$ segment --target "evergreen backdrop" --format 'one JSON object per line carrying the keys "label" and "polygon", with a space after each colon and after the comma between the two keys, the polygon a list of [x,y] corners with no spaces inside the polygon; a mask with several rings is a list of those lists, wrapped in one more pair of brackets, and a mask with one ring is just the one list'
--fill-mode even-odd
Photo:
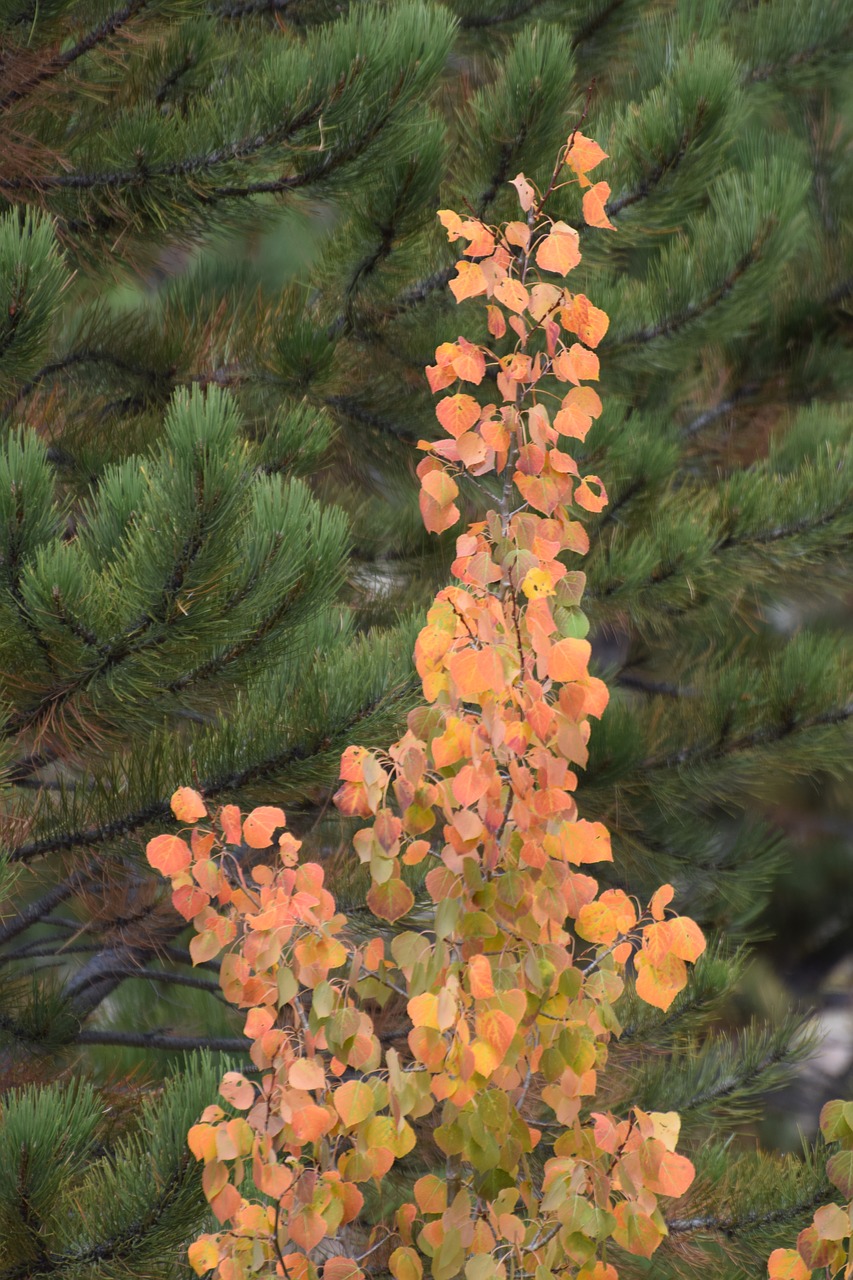
{"label": "evergreen backdrop", "polygon": [[[841,770],[849,753],[851,461],[851,13],[844,0],[580,0],[461,0],[445,5],[252,0],[0,3],[0,648],[2,863],[0,1023],[0,1279],[181,1274],[180,1246],[203,1222],[204,1203],[184,1134],[214,1090],[223,1051],[239,1059],[243,1043],[210,971],[190,967],[185,930],[144,861],[144,841],[168,821],[168,795],[183,782],[215,801],[282,803],[295,830],[329,858],[338,900],[357,916],[364,892],[328,798],[344,746],[388,742],[414,695],[410,654],[421,608],[448,574],[454,538],[426,539],[416,510],[416,444],[435,424],[422,368],[459,325],[447,287],[454,258],[434,211],[468,207],[490,222],[513,209],[509,177],[542,173],[577,121],[605,147],[615,234],[587,232],[581,288],[612,317],[600,348],[605,412],[580,453],[609,489],[611,505],[591,519],[587,601],[598,670],[615,693],[579,788],[581,814],[606,821],[638,895],[671,880],[680,906],[720,939],[668,1016],[639,1012],[609,1060],[611,1105],[679,1110],[701,1177],[654,1273],[761,1277],[770,1245],[788,1242],[826,1192],[818,1164],[753,1154],[749,1139],[728,1139],[808,1052],[807,1020],[785,1006],[838,978],[853,929],[851,808]],[[789,981],[775,1002],[743,975],[747,940]],[[849,1055],[826,1095],[849,1091]],[[464,495],[470,517],[488,501],[473,485]]]}

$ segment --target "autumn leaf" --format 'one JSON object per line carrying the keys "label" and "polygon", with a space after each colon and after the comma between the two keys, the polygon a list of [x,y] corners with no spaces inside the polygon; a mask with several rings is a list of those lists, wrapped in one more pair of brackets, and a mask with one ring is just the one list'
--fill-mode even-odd
{"label": "autumn leaf", "polygon": [[395,1280],[422,1280],[423,1272],[423,1266],[419,1256],[413,1248],[405,1246],[396,1249],[391,1253],[388,1263],[388,1269]]}
{"label": "autumn leaf", "polygon": [[768,1262],[768,1272],[769,1280],[811,1280],[812,1272],[795,1250],[789,1249],[777,1248],[770,1255]]}
{"label": "autumn leaf", "polygon": [[561,682],[578,680],[586,676],[591,655],[591,645],[586,639],[567,637],[553,644],[548,654],[548,673],[551,678]]}
{"label": "autumn leaf", "polygon": [[338,1088],[333,1095],[333,1103],[344,1125],[349,1128],[359,1124],[375,1113],[374,1093],[368,1084],[358,1081],[349,1081]]}
{"label": "autumn leaf", "polygon": [[583,197],[582,203],[584,219],[589,226],[605,229],[614,229],[613,225],[608,218],[604,208],[610,195],[610,186],[605,182],[599,182],[586,191]]}
{"label": "autumn leaf", "polygon": [[207,816],[207,810],[200,794],[196,791],[187,787],[180,787],[171,795],[170,806],[174,815],[179,821],[191,823],[199,819]]}
{"label": "autumn leaf", "polygon": [[166,876],[175,876],[188,869],[192,862],[192,853],[186,841],[176,836],[164,834],[153,838],[146,846],[146,857],[151,866]]}
{"label": "autumn leaf", "polygon": [[527,289],[518,280],[508,277],[506,279],[499,281],[494,290],[494,296],[512,311],[520,314],[527,308],[529,301],[529,295]]}
{"label": "autumn leaf", "polygon": [[280,808],[268,806],[261,806],[251,811],[243,821],[243,834],[246,844],[255,849],[261,849],[268,848],[272,842],[272,837],[275,831],[285,827],[286,819],[284,811]]}
{"label": "autumn leaf", "polygon": [[523,173],[520,173],[510,182],[516,189],[522,210],[526,212],[531,208],[535,200],[535,193],[534,189],[526,179]]}
{"label": "autumn leaf", "polygon": [[468,298],[474,297],[487,291],[487,280],[481,267],[477,264],[462,260],[456,263],[457,276],[449,282],[449,286],[458,304]]}
{"label": "autumn leaf", "polygon": [[665,1228],[661,1227],[647,1214],[642,1212],[638,1205],[630,1201],[623,1201],[616,1205],[614,1212],[617,1224],[613,1232],[613,1239],[630,1253],[636,1256],[651,1258],[664,1236]]}
{"label": "autumn leaf", "polygon": [[454,654],[449,660],[448,667],[452,678],[462,698],[478,700],[484,693],[491,691],[500,692],[505,686],[505,679],[502,662],[498,654],[492,649],[477,650],[466,648]]}
{"label": "autumn leaf", "polygon": [[680,958],[670,953],[658,964],[654,964],[642,949],[636,954],[634,962],[637,973],[636,984],[636,995],[647,1003],[664,1011],[668,1009],[679,992],[687,985],[687,972],[685,964]]}
{"label": "autumn leaf", "polygon": [[587,172],[609,157],[595,141],[586,137],[579,131],[575,131],[570,139],[570,145],[565,154],[565,161],[574,171],[580,180],[582,186],[588,185]]}
{"label": "autumn leaf", "polygon": [[428,1174],[421,1177],[414,1183],[413,1192],[417,1204],[423,1213],[437,1214],[444,1212],[447,1207],[447,1187],[445,1182],[433,1174]]}
{"label": "autumn leaf", "polygon": [[414,894],[401,879],[393,878],[382,884],[373,884],[367,895],[367,904],[373,914],[392,923],[404,917],[411,910],[415,903]]}
{"label": "autumn leaf", "polygon": [[487,307],[487,325],[489,333],[498,340],[506,334],[506,323],[502,312],[499,307],[491,305]]}
{"label": "autumn leaf", "polygon": [[577,231],[564,222],[558,221],[553,224],[548,235],[541,240],[536,251],[536,263],[542,268],[565,276],[580,262],[579,239]]}
{"label": "autumn leaf", "polygon": [[190,1265],[197,1275],[202,1276],[208,1271],[215,1269],[219,1262],[219,1249],[214,1239],[202,1237],[190,1243],[187,1255]]}
{"label": "autumn leaf", "polygon": [[435,412],[438,420],[449,434],[457,438],[472,427],[479,419],[481,412],[480,404],[470,395],[459,393],[446,397],[437,403]]}

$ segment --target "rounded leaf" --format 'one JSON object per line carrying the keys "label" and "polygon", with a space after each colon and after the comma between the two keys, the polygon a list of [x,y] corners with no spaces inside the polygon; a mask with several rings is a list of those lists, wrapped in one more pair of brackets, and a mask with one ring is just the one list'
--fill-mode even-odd
{"label": "rounded leaf", "polygon": [[146,846],[146,856],[150,865],[168,877],[175,876],[188,869],[193,861],[190,846],[182,839],[174,835],[164,834],[151,839]]}
{"label": "rounded leaf", "polygon": [[174,815],[179,821],[191,823],[207,815],[207,810],[200,793],[188,787],[180,787],[171,795],[170,806]]}
{"label": "rounded leaf", "polygon": [[772,1252],[768,1260],[768,1272],[769,1280],[810,1280],[812,1273],[800,1256],[795,1250],[778,1248]]}
{"label": "rounded leaf", "polygon": [[271,844],[274,831],[285,827],[286,823],[285,813],[281,808],[269,806],[261,806],[251,811],[243,821],[243,836],[245,841],[251,848],[260,849],[268,848]]}
{"label": "rounded leaf", "polygon": [[333,1096],[333,1103],[344,1125],[348,1127],[352,1127],[361,1123],[375,1112],[375,1099],[373,1091],[370,1086],[360,1081],[350,1081],[338,1087]]}

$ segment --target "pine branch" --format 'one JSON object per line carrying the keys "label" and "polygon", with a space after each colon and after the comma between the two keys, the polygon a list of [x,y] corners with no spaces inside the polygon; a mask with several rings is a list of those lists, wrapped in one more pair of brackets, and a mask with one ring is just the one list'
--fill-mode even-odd
{"label": "pine branch", "polygon": [[[108,822],[80,829],[63,831],[39,840],[28,841],[11,849],[9,855],[11,862],[28,862],[49,853],[67,851],[82,847],[94,849],[116,838],[133,835],[156,819],[167,817],[170,812],[168,799],[157,799]],[[291,765],[304,762],[320,754],[325,754],[332,746],[331,740],[324,737],[310,745],[295,745],[247,767],[198,783],[198,789],[206,798],[213,799],[225,794],[235,794],[245,787],[270,777]],[[384,694],[359,708],[346,724],[336,729],[334,738],[343,740],[356,732],[359,724],[387,704],[396,700],[396,694]]]}
{"label": "pine branch", "polygon": [[606,337],[600,346],[611,352],[621,351],[646,344],[662,337],[669,337],[701,318],[721,303],[732,291],[737,283],[758,260],[767,236],[766,232],[757,238],[750,250],[742,256],[722,282],[699,302],[687,307],[681,312],[662,320],[657,324],[638,331],[624,338],[608,343]]}
{"label": "pine branch", "polygon": [[742,546],[767,545],[798,536],[800,534],[828,526],[841,517],[850,513],[850,505],[849,500],[812,519],[804,518],[789,525],[780,525],[764,531],[741,535],[729,535],[717,546],[716,551],[724,551]]}
{"label": "pine branch", "polygon": [[658,163],[632,191],[626,192],[606,204],[605,211],[609,218],[617,217],[625,209],[648,197],[665,177],[676,171],[689,152],[690,145],[701,131],[707,108],[705,103],[699,102],[695,119],[690,126],[684,129],[676,149]]}
{"label": "pine branch", "polygon": [[639,767],[647,772],[718,760],[757,748],[773,745],[793,735],[817,728],[843,724],[853,716],[853,702],[842,707],[833,708],[825,712],[801,721],[790,720],[780,724],[755,730],[738,738],[727,739],[713,744],[687,747],[663,757],[650,758],[642,762]]}
{"label": "pine branch", "polygon": [[60,903],[66,901],[87,884],[91,875],[87,868],[78,868],[68,877],[21,911],[10,921],[0,927],[0,946],[4,945],[25,931],[34,924],[43,920]]}
{"label": "pine branch", "polygon": [[[267,132],[241,138],[227,146],[155,167],[149,167],[140,159],[135,169],[89,173],[71,173],[8,179],[0,176],[0,188],[11,191],[90,190],[113,190],[125,187],[139,187],[164,178],[188,178],[211,172],[224,165],[239,160],[246,160],[273,146],[284,146],[302,130],[319,121],[325,105],[324,101],[306,107],[289,121]],[[206,196],[196,195],[202,200],[221,196],[227,189],[221,188]],[[301,176],[296,174],[292,182],[302,186]]]}
{"label": "pine branch", "polygon": [[667,1219],[667,1227],[671,1235],[694,1233],[700,1231],[712,1231],[732,1239],[746,1232],[781,1223],[795,1222],[826,1201],[829,1185],[828,1182],[807,1199],[777,1209],[751,1212],[739,1217],[712,1214],[680,1219]]}
{"label": "pine branch", "polygon": [[25,98],[46,81],[60,74],[82,57],[92,51],[122,29],[132,18],[146,8],[150,0],[130,0],[125,6],[110,15],[67,50],[49,61],[44,66],[0,100],[0,112]]}
{"label": "pine branch", "polygon": [[573,34],[572,41],[572,48],[576,49],[595,35],[624,4],[626,0],[610,0],[610,3],[606,5]]}
{"label": "pine branch", "polygon": [[177,1052],[206,1050],[227,1053],[247,1053],[248,1041],[243,1037],[215,1037],[172,1035],[166,1031],[142,1032],[82,1030],[71,1043],[83,1045],[153,1049],[164,1049]]}
{"label": "pine branch", "polygon": [[504,10],[496,14],[482,13],[467,14],[460,18],[459,26],[464,30],[479,30],[511,21],[530,13],[540,5],[545,0],[516,0]]}
{"label": "pine branch", "polygon": [[638,675],[632,675],[622,671],[616,677],[616,683],[620,686],[641,692],[650,696],[661,696],[673,698],[692,697],[699,696],[698,691],[689,687],[681,686],[664,681],[655,681],[646,679]]}

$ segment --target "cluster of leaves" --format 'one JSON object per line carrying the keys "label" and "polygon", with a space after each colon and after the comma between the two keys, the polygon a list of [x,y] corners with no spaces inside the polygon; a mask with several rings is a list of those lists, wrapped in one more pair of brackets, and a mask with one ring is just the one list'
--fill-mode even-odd
{"label": "cluster of leaves", "polygon": [[[706,944],[694,921],[668,913],[673,888],[661,886],[644,910],[620,888],[604,889],[580,867],[613,860],[605,826],[579,818],[573,793],[586,758],[590,717],[602,714],[608,689],[589,673],[582,573],[568,571],[560,556],[586,550],[586,533],[568,507],[597,511],[607,499],[599,478],[580,476],[560,437],[582,438],[601,406],[587,382],[599,373],[593,346],[607,326],[602,312],[541,274],[565,276],[580,259],[577,232],[545,214],[546,201],[566,176],[586,188],[586,218],[602,226],[604,189],[585,176],[604,154],[576,131],[561,150],[548,186],[540,193],[521,173],[514,181],[525,219],[499,228],[441,213],[448,235],[470,241],[453,283],[457,297],[486,295],[492,336],[516,335],[515,349],[501,356],[462,337],[440,346],[427,373],[434,391],[495,379],[501,407],[457,391],[439,401],[437,416],[450,438],[423,448],[421,506],[428,529],[443,530],[457,521],[455,473],[498,485],[488,517],[458,538],[453,584],[438,594],[415,647],[425,702],[409,714],[407,733],[385,753],[352,746],[343,755],[336,805],[344,814],[370,820],[353,839],[371,881],[367,905],[394,933],[355,939],[315,863],[301,864],[281,808],[222,809],[212,825],[200,794],[179,788],[171,807],[192,835],[160,835],[148,844],[148,861],[171,879],[174,904],[197,931],[190,950],[197,964],[224,951],[220,981],[227,999],[247,1011],[245,1029],[259,1078],[228,1072],[219,1091],[232,1112],[210,1105],[188,1137],[221,1229],[190,1246],[192,1266],[234,1280],[270,1267],[291,1280],[344,1280],[360,1280],[364,1260],[383,1248],[394,1280],[421,1280],[426,1258],[433,1280],[521,1277],[617,1280],[607,1246],[649,1259],[667,1232],[658,1199],[683,1195],[695,1176],[691,1162],[677,1153],[679,1116],[634,1109],[626,1119],[594,1109],[598,1073],[620,1028],[617,1004],[632,964],[639,998],[665,1011]],[[437,1161],[390,1217],[370,1230],[364,1222],[362,1184],[382,1178],[413,1149],[422,1125],[431,1123]],[[407,1051],[386,1046],[371,1012],[404,1002]],[[277,863],[245,871],[236,850],[277,849]],[[423,867],[431,908],[422,922],[409,882]],[[560,401],[552,424],[545,405]],[[566,346],[562,330],[583,340]]]}
{"label": "cluster of leaves", "polygon": [[799,1233],[796,1249],[781,1248],[774,1250],[769,1259],[768,1270],[770,1280],[810,1280],[818,1269],[827,1279],[843,1273],[844,1280],[853,1278],[853,1102],[835,1100],[825,1104],[820,1117],[821,1134],[828,1143],[839,1143],[839,1148],[827,1161],[826,1171],[829,1179],[847,1201],[845,1206],[834,1203],[824,1205],[815,1212],[812,1223]]}

